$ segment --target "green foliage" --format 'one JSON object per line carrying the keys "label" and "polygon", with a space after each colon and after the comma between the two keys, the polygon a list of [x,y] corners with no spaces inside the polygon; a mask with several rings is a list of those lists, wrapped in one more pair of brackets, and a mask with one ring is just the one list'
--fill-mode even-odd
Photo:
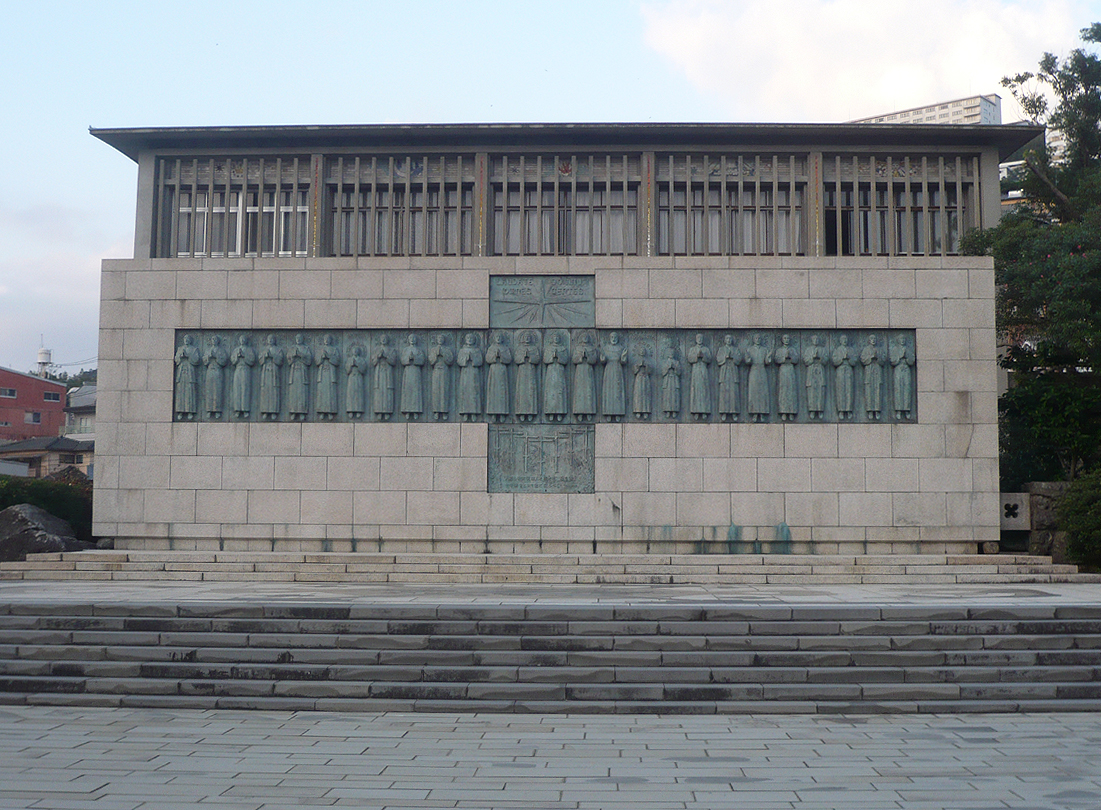
{"label": "green foliage", "polygon": [[0,510],[23,503],[34,505],[69,523],[78,539],[88,541],[92,540],[91,528],[92,512],[92,487],[90,482],[83,484],[73,484],[55,481],[0,475]]}
{"label": "green foliage", "polygon": [[[97,378],[97,369],[81,369],[78,373],[72,374],[65,371],[57,372],[48,371],[44,374],[44,378],[58,382],[65,383],[69,389],[78,388],[85,384],[96,384]],[[38,374],[34,370],[33,374]]]}
{"label": "green foliage", "polygon": [[1020,491],[1027,481],[1073,479],[1083,469],[1101,458],[1101,389],[1089,375],[1050,371],[1016,375],[1014,385],[999,401],[1001,456],[1001,487],[1003,491]]}
{"label": "green foliage", "polygon": [[[1096,55],[1079,47],[1062,60],[1050,53],[1045,53],[1036,72],[1026,72],[1002,79],[1002,85],[1008,88],[1031,120],[1063,133],[1065,153],[1058,162],[1045,150],[1036,150],[1025,156],[1034,172],[1025,187],[1035,211],[1044,211],[1063,220],[1079,218],[1090,208],[1098,204],[1098,164],[1101,159],[1101,61]],[[1101,22],[1080,31],[1082,41],[1091,44],[1101,43]],[[1055,105],[1049,106],[1048,93],[1054,97]]]}
{"label": "green foliage", "polygon": [[1059,504],[1059,526],[1068,533],[1067,542],[1068,555],[1075,561],[1095,565],[1101,564],[1101,466],[1073,481]]}
{"label": "green foliage", "polygon": [[[1035,147],[1024,151],[1029,175],[1022,180],[1027,201],[1005,216],[997,227],[964,236],[963,253],[993,255],[997,288],[997,314],[1000,339],[1008,348],[1000,362],[1011,372],[1011,389],[1000,401],[1002,488],[1013,490],[1029,480],[1073,479],[1097,460],[1101,446],[1101,156],[1101,58],[1080,48],[1063,60],[1045,53],[1038,70],[1002,79],[1030,117],[1064,133],[1066,152],[1062,161]],[[1081,31],[1085,43],[1101,43],[1101,22]],[[1051,92],[1055,105],[1049,106],[1047,92]]]}

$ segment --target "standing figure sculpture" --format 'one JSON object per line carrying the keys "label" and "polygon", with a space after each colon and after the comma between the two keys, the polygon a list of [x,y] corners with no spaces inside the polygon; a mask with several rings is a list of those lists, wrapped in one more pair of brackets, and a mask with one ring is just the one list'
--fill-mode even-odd
{"label": "standing figure sculpture", "polygon": [[463,345],[457,353],[457,364],[460,368],[458,388],[458,405],[460,417],[466,421],[475,421],[481,417],[482,413],[481,367],[483,363],[483,354],[477,343],[477,337],[472,333],[468,333],[464,336]]}
{"label": "standing figure sculpture", "polygon": [[864,404],[866,415],[869,420],[877,421],[881,419],[882,411],[883,358],[877,337],[874,333],[868,336],[868,340],[860,355],[860,361],[864,368]]}
{"label": "standing figure sculpture", "polygon": [[676,355],[676,349],[672,338],[664,338],[661,359],[662,388],[661,393],[663,415],[670,419],[675,419],[679,413],[681,405],[681,364]]}
{"label": "standing figure sculpture", "polygon": [[597,351],[588,332],[578,337],[578,345],[573,354],[574,371],[573,376],[572,408],[575,419],[580,422],[592,421],[595,417],[596,405],[595,364],[597,360]]}
{"label": "standing figure sculpture", "polygon": [[305,342],[305,336],[300,333],[295,336],[295,342],[287,349],[287,360],[288,412],[293,421],[304,421],[307,417],[309,409],[309,385],[310,381],[309,368],[313,363],[313,354]]}
{"label": "standing figure sculpture", "polygon": [[229,356],[222,344],[222,338],[217,334],[210,337],[209,347],[204,355],[205,373],[205,409],[209,419],[221,419],[224,408],[225,392],[225,369],[229,361]]}
{"label": "standing figure sculpture", "polygon": [[394,367],[398,361],[397,352],[390,344],[390,337],[384,334],[379,337],[379,344],[371,354],[371,364],[374,369],[372,396],[372,405],[376,418],[380,421],[387,421],[392,417],[394,409]]}
{"label": "standing figure sculpture", "polygon": [[491,421],[499,422],[506,421],[510,412],[509,393],[509,366],[512,362],[512,352],[504,342],[504,334],[498,331],[493,337],[493,341],[487,349],[485,359],[487,371],[486,413]]}
{"label": "standing figure sculpture", "polygon": [[424,351],[419,345],[418,337],[414,334],[410,334],[407,339],[407,345],[402,351],[400,358],[403,368],[400,401],[400,411],[410,420],[416,420],[421,416],[424,410],[423,393],[423,367],[426,361],[426,355]]}
{"label": "standing figure sculpture", "polygon": [[632,410],[636,418],[642,420],[649,419],[652,412],[652,385],[650,376],[649,363],[647,359],[649,353],[647,345],[643,344],[638,346],[636,358],[632,366],[633,372]]}
{"label": "standing figure sculpture", "polygon": [[832,353],[832,363],[835,368],[835,402],[837,410],[837,417],[839,421],[845,421],[853,419],[854,401],[854,370],[857,360],[854,347],[849,344],[849,337],[842,333],[839,337],[839,344]]}
{"label": "standing figure sculpture", "polygon": [[889,359],[893,369],[893,393],[895,418],[899,420],[911,419],[913,404],[913,375],[914,357],[908,346],[904,336],[898,335],[889,350]]}
{"label": "standing figure sculpture", "polygon": [[798,412],[798,393],[796,364],[799,359],[798,350],[792,348],[790,334],[784,333],[781,337],[781,344],[775,351],[773,359],[778,368],[777,373],[777,408],[781,421],[792,421],[796,419]]}
{"label": "standing figure sculpture", "polygon": [[199,409],[199,385],[197,368],[202,361],[200,349],[195,346],[194,336],[186,335],[181,346],[175,354],[176,373],[175,378],[176,389],[175,394],[175,411],[177,420],[184,421],[194,420]]}
{"label": "standing figure sculpture", "polygon": [[268,334],[265,347],[261,350],[258,360],[260,367],[260,417],[266,421],[276,421],[279,417],[281,409],[281,374],[280,370],[284,363],[284,352],[277,344],[277,337],[273,334]]}
{"label": "standing figure sculpture", "polygon": [[516,376],[515,407],[516,418],[522,422],[534,422],[538,414],[538,406],[536,364],[539,360],[539,353],[533,344],[534,336],[529,330],[520,335],[521,344],[517,349],[515,357],[517,368]]}
{"label": "standing figure sculpture", "polygon": [[326,334],[317,359],[316,382],[317,380],[316,409],[318,418],[325,421],[335,420],[339,409],[339,385],[338,374],[341,363],[341,353],[331,334]]}
{"label": "standing figure sculpture", "polygon": [[738,421],[740,410],[739,403],[740,383],[739,366],[742,360],[741,352],[734,342],[733,334],[726,334],[723,339],[723,345],[716,350],[715,359],[719,369],[718,374],[718,410],[721,421]]}
{"label": "standing figure sculpture", "polygon": [[767,366],[773,363],[772,353],[763,344],[760,333],[753,333],[751,345],[745,348],[743,362],[749,365],[747,384],[747,411],[753,422],[767,422],[771,413]]}
{"label": "standing figure sculpture", "polygon": [[618,332],[612,332],[609,336],[609,342],[600,349],[599,359],[604,368],[601,392],[602,411],[606,421],[617,422],[622,420],[626,412],[624,368],[627,362],[627,350],[620,342],[620,338]]}
{"label": "standing figure sculpture", "polygon": [[825,411],[826,395],[826,377],[825,364],[828,360],[825,348],[821,344],[821,338],[817,333],[811,336],[811,344],[804,350],[803,359],[806,370],[805,385],[808,415],[811,420],[821,420]]}
{"label": "standing figure sculpture", "polygon": [[344,364],[347,380],[345,402],[345,409],[347,416],[351,419],[361,419],[366,411],[366,400],[364,388],[368,365],[368,358],[364,355],[362,347],[357,344],[350,347]]}
{"label": "standing figure sculpture", "polygon": [[238,344],[233,350],[230,356],[230,362],[234,366],[231,384],[231,408],[235,417],[239,419],[248,419],[251,411],[251,368],[256,365],[257,359],[256,354],[250,344],[250,340],[248,334],[241,334],[238,338]]}
{"label": "standing figure sculpture", "polygon": [[454,354],[446,342],[446,336],[442,333],[435,333],[428,351],[428,362],[432,369],[430,385],[432,409],[436,421],[445,421],[448,417],[450,410],[450,368],[454,362]]}
{"label": "standing figure sculpture", "polygon": [[688,349],[687,360],[691,367],[690,378],[690,413],[695,421],[705,421],[710,417],[712,409],[710,380],[709,375],[709,364],[712,358],[711,350],[703,342],[703,337],[702,333],[696,333],[694,344]]}
{"label": "standing figure sculpture", "polygon": [[561,333],[555,330],[550,336],[549,344],[545,349],[543,358],[544,370],[544,413],[549,422],[563,422],[568,411],[568,401],[566,379],[566,365],[569,360],[568,349],[563,345]]}

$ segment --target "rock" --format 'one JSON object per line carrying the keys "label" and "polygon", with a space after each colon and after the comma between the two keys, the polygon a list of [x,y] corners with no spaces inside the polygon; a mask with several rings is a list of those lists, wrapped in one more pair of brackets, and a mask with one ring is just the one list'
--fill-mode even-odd
{"label": "rock", "polygon": [[1066,532],[1049,530],[1030,531],[1028,550],[1030,555],[1035,556],[1050,557],[1055,564],[1064,564],[1070,562],[1066,552],[1066,543],[1067,537]]}
{"label": "rock", "polygon": [[95,546],[76,539],[69,524],[38,507],[28,504],[19,504],[0,511],[0,562],[25,560],[27,554],[84,550]]}
{"label": "rock", "polygon": [[1068,482],[1030,482],[1025,485],[1026,490],[1030,495],[1031,531],[1039,531],[1043,530],[1052,531],[1057,529],[1057,505],[1069,486]]}

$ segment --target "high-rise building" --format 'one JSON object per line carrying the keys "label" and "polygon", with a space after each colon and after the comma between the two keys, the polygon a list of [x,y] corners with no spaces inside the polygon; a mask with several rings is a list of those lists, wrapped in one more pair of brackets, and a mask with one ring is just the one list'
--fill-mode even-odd
{"label": "high-rise building", "polygon": [[855,120],[849,123],[899,124],[955,124],[980,125],[1001,124],[1001,99],[997,94],[979,95],[872,116]]}

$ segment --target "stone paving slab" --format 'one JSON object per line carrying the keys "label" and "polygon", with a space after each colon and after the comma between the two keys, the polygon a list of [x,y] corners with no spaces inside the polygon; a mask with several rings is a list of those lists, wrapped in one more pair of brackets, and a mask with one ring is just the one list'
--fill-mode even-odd
{"label": "stone paving slab", "polygon": [[207,710],[0,706],[0,808],[52,808],[59,810],[169,810],[198,807],[267,810],[313,807],[380,809],[437,807],[513,810],[536,808],[660,810],[725,810],[729,808],[792,810],[1094,810],[1101,805],[1101,714],[818,716],[717,716],[422,714]]}

